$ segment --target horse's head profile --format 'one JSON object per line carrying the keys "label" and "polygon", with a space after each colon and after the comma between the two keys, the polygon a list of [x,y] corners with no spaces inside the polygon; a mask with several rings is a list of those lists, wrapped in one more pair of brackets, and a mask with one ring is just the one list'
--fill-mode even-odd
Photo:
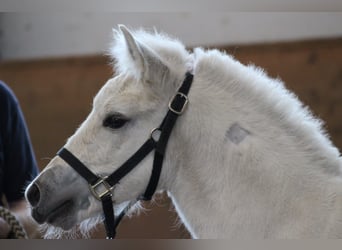
{"label": "horse's head profile", "polygon": [[[133,34],[124,26],[120,26],[119,30],[114,31],[114,44],[110,52],[115,62],[115,76],[107,81],[94,99],[92,111],[84,122],[68,140],[65,147],[70,151],[94,173],[100,176],[107,176],[128,159],[144,142],[150,135],[151,130],[160,124],[167,109],[168,102],[184,77],[189,59],[189,55],[181,43],[166,36],[139,31]],[[46,223],[68,231],[76,225],[89,218],[98,218],[101,213],[101,203],[96,200],[89,190],[87,182],[82,178],[64,161],[56,155],[50,162],[39,176],[31,183],[26,192],[26,196],[32,207],[32,215],[37,222]],[[152,156],[148,156],[128,175],[115,186],[112,197],[114,205],[118,205],[124,202],[136,199],[145,189],[150,177]]]}

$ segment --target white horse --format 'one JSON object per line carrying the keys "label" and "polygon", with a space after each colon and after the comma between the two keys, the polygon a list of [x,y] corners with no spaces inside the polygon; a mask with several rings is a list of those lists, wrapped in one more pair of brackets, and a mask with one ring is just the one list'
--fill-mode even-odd
{"label": "white horse", "polygon": [[[115,62],[115,76],[107,82],[95,97],[92,111],[74,135],[70,137],[65,146],[96,174],[110,174],[131,156],[149,136],[152,129],[159,125],[168,109],[168,102],[182,82],[187,71],[191,71],[195,77],[188,96],[189,103],[183,115],[179,117],[170,138],[157,190],[166,190],[184,224],[194,238],[342,238],[342,162],[338,149],[332,145],[321,124],[279,80],[271,79],[259,68],[243,65],[230,56],[219,51],[196,48],[191,54],[179,41],[165,35],[141,30],[133,32],[121,25],[115,33],[111,54]],[[27,197],[32,206],[32,215],[38,222],[50,225],[49,233],[68,231],[78,225],[84,233],[99,221],[102,211],[100,202],[93,197],[86,182],[66,163],[56,156],[36,179],[31,183],[26,192]],[[134,199],[145,190],[150,177],[153,156],[150,154],[113,189],[113,207]],[[103,125],[108,118],[113,124]]]}

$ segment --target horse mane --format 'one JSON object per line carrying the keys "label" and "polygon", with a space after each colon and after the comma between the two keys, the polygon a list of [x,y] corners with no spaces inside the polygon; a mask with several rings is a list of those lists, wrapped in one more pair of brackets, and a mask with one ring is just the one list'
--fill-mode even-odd
{"label": "horse mane", "polygon": [[[209,83],[203,91],[203,93],[208,93],[208,91],[221,91],[225,89],[230,93],[228,98],[231,97],[247,106],[257,114],[262,113],[270,118],[284,132],[298,141],[296,142],[301,145],[303,150],[309,154],[321,164],[316,164],[323,166],[325,171],[334,175],[341,175],[342,169],[337,167],[342,165],[339,151],[332,143],[324,127],[323,121],[315,117],[308,107],[303,104],[294,93],[285,88],[285,84],[278,78],[274,79],[268,76],[264,70],[252,64],[246,65],[242,64],[231,56],[215,49],[209,50],[205,50],[197,47],[194,51],[194,75],[201,80]],[[267,127],[259,128],[268,134]],[[244,117],[252,121],[254,117]],[[341,162],[337,164],[336,159]]]}

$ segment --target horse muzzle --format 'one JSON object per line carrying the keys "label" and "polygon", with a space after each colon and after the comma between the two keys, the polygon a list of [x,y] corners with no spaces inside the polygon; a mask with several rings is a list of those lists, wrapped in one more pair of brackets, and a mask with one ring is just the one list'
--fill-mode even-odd
{"label": "horse muzzle", "polygon": [[60,168],[50,168],[46,171],[42,172],[27,188],[25,194],[27,200],[31,207],[31,216],[40,224],[46,223],[60,227],[65,230],[69,229],[77,223],[77,212],[86,209],[90,206],[89,193],[86,185],[79,180],[79,178],[73,178],[72,175],[63,176],[56,172]]}

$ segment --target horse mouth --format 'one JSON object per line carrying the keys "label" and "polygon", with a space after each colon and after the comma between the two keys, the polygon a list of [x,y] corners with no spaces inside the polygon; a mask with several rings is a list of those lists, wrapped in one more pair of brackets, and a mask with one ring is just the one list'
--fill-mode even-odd
{"label": "horse mouth", "polygon": [[46,221],[51,224],[52,224],[57,220],[60,218],[64,217],[67,213],[68,214],[73,206],[73,202],[72,200],[68,200],[62,203],[62,204],[58,206],[49,213]]}
{"label": "horse mouth", "polygon": [[74,205],[74,201],[72,200],[66,200],[48,212],[42,213],[39,208],[33,208],[32,211],[32,217],[40,224],[47,222],[48,223],[54,225],[58,224],[62,227],[66,227],[60,225],[66,224],[62,222],[67,220],[66,219],[70,216],[67,215],[71,212]]}

